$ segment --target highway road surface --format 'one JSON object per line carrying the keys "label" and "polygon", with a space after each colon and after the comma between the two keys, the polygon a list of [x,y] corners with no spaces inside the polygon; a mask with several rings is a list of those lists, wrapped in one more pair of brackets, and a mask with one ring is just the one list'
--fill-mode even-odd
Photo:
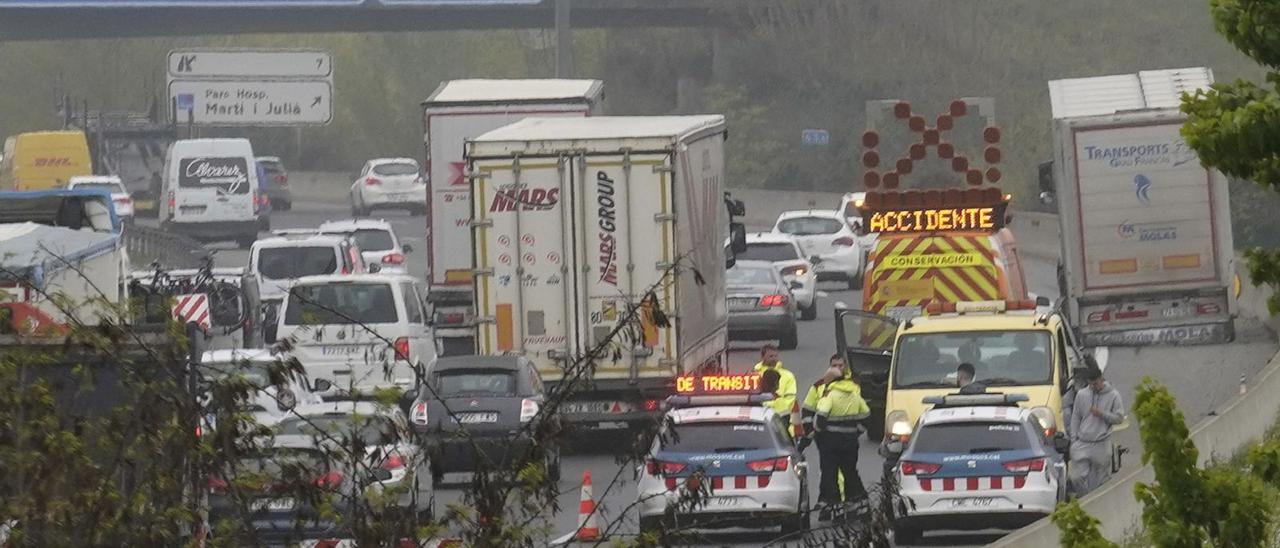
{"label": "highway road surface", "polygon": [[[1238,392],[1240,376],[1252,377],[1277,352],[1274,338],[1254,319],[1242,319],[1237,326],[1237,341],[1227,345],[1185,347],[1109,348],[1105,375],[1122,392],[1126,406],[1132,406],[1132,390],[1146,375],[1164,382],[1178,398],[1189,423],[1194,424]],[[614,532],[621,535],[635,534],[638,529],[635,513],[626,511],[636,495],[634,463],[621,464],[614,451],[624,440],[617,437],[583,437],[564,458],[558,514],[548,516],[547,533],[551,539],[574,530],[582,473],[591,471],[595,494],[606,521],[621,520]],[[861,301],[860,292],[842,289],[842,284],[823,284],[817,320],[800,323],[799,348],[782,354],[783,363],[796,374],[801,395],[826,367],[827,359],[835,349],[832,309],[837,300],[857,308]],[[298,201],[292,211],[273,213],[273,228],[313,227],[324,221],[349,217],[346,204]],[[422,278],[425,266],[425,218],[392,211],[373,215],[391,221],[401,239],[417,248],[409,257],[410,272]],[[1033,293],[1056,297],[1054,250],[1032,250],[1040,253],[1028,256],[1027,274]],[[999,531],[959,532],[930,532],[920,544],[924,546],[984,545],[1000,537]],[[710,532],[700,539],[698,545],[729,546],[766,546],[771,536],[757,532]],[[869,485],[879,480],[882,460],[865,439],[858,464],[864,481]],[[730,360],[734,371],[746,371],[757,361],[759,343],[733,343]],[[215,244],[217,266],[244,266],[248,254],[230,244]],[[439,487],[438,509],[461,501],[462,491],[457,483]],[[1135,460],[1141,456],[1136,427],[1117,434],[1118,443],[1133,449],[1127,458]],[[811,446],[807,456],[812,464],[810,479],[813,500],[817,500],[817,453]],[[445,482],[465,482],[466,477],[450,475]]]}

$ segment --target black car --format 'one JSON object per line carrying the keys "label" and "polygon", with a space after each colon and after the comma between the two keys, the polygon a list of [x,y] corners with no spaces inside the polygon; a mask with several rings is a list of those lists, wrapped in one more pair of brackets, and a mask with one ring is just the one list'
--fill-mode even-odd
{"label": "black car", "polygon": [[271,156],[257,157],[257,162],[263,169],[265,173],[265,179],[261,184],[262,188],[266,191],[273,209],[283,211],[291,210],[292,200],[291,191],[289,187],[289,175],[280,158]]}
{"label": "black car", "polygon": [[[544,459],[551,479],[558,480],[560,472],[559,448],[548,440],[559,431],[555,417],[540,420],[542,428],[537,430],[531,423],[546,399],[543,385],[536,369],[527,359],[515,356],[455,356],[439,358],[428,367],[425,386],[421,387],[410,409],[413,427],[428,452],[433,474],[437,480],[445,473],[477,471],[479,463],[487,463],[491,469],[524,457]],[[544,443],[533,443],[542,436]]]}
{"label": "black car", "polygon": [[[325,516],[313,499],[317,493],[302,485],[315,485],[339,514],[346,513],[349,499],[340,493],[349,491],[350,475],[331,463],[323,449],[309,436],[277,436],[270,445],[244,457],[236,465],[234,478],[215,474],[209,479],[209,518],[212,536],[231,535],[230,541],[251,540],[273,544],[346,535],[346,529],[330,516]],[[242,488],[232,488],[231,481],[241,482]],[[236,524],[229,527],[220,525],[226,520]]]}

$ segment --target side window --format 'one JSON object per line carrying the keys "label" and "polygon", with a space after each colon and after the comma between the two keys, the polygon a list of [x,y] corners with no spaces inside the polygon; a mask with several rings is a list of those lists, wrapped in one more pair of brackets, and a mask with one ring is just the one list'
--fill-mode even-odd
{"label": "side window", "polygon": [[412,284],[406,284],[401,285],[408,322],[412,324],[425,324],[420,301]]}
{"label": "side window", "polygon": [[531,364],[526,366],[528,368],[528,372],[530,379],[530,385],[535,395],[544,395],[544,388],[537,370]]}
{"label": "side window", "polygon": [[357,273],[351,260],[349,246],[344,243],[339,244],[339,253],[342,264],[342,273]]}

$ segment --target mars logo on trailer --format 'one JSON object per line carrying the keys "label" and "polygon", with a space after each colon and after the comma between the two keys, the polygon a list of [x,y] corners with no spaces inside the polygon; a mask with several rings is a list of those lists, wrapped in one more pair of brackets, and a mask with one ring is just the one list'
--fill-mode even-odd
{"label": "mars logo on trailer", "polygon": [[615,192],[614,181],[604,171],[599,171],[596,176],[597,184],[598,224],[599,228],[599,249],[600,275],[599,281],[617,286],[617,243],[616,232],[617,206],[614,196]]}
{"label": "mars logo on trailer", "polygon": [[558,202],[560,189],[522,188],[508,188],[500,190],[495,194],[488,212],[507,212],[514,211],[518,208],[523,211],[532,211],[551,210]]}

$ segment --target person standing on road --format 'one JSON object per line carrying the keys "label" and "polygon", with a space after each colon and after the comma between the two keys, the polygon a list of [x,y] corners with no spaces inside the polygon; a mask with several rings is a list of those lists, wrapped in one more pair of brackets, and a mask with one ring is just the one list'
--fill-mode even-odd
{"label": "person standing on road", "polygon": [[827,384],[840,378],[848,378],[844,365],[844,358],[837,352],[829,358],[829,369],[808,390],[801,406],[801,421],[806,439],[812,438],[813,430],[813,424],[817,411],[817,405],[820,399],[825,393]]}
{"label": "person standing on road", "polygon": [[[849,502],[866,503],[867,493],[857,470],[859,447],[858,438],[863,430],[860,423],[870,416],[870,409],[860,394],[860,389],[852,379],[844,376],[847,365],[837,379],[826,384],[826,393],[819,399],[815,421],[816,437],[820,452],[820,465],[821,475],[819,499],[823,506],[819,519],[830,519],[831,509],[843,500]],[[844,486],[840,489],[837,476],[843,476]]]}
{"label": "person standing on road", "polygon": [[1087,372],[1090,369],[1099,369],[1096,360],[1092,354],[1085,354],[1083,358],[1084,367],[1080,367],[1074,368],[1072,372],[1071,385],[1062,398],[1062,415],[1066,424],[1063,425],[1064,429],[1064,433],[1070,435],[1071,419],[1073,412],[1074,403],[1079,394],[1088,387]]}
{"label": "person standing on road", "polygon": [[795,401],[797,393],[796,381],[793,373],[785,368],[779,360],[779,352],[777,347],[771,344],[765,344],[761,350],[761,361],[753,367],[756,372],[762,374],[766,371],[773,370],[777,372],[779,376],[778,386],[775,395],[774,404],[769,406],[774,409],[785,409],[788,416]]}
{"label": "person standing on road", "polygon": [[770,400],[762,403],[765,408],[772,409],[781,422],[786,426],[789,432],[790,422],[791,406],[782,407],[783,403],[778,396],[778,392],[781,376],[777,369],[769,369],[760,374],[760,392],[763,394],[769,394],[775,396]]}
{"label": "person standing on road", "polygon": [[1088,386],[1076,396],[1070,417],[1071,455],[1069,472],[1071,488],[1076,496],[1083,496],[1095,489],[1107,480],[1111,473],[1111,437],[1113,427],[1122,423],[1125,418],[1124,407],[1119,394],[1104,378],[1101,370],[1095,366],[1089,368],[1086,374]]}

